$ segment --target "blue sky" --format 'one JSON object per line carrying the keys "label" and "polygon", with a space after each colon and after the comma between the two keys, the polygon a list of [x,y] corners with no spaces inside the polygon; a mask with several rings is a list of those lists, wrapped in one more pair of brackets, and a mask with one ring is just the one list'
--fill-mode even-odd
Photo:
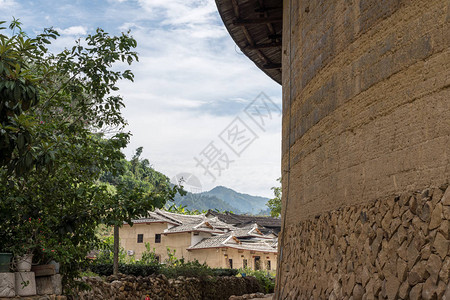
{"label": "blue sky", "polygon": [[[13,16],[20,19],[29,35],[41,32],[43,28],[52,26],[60,32],[61,36],[51,47],[56,51],[72,46],[75,39],[82,37],[100,27],[112,34],[119,34],[130,29],[138,44],[140,62],[131,66],[135,76],[135,83],[123,82],[119,84],[126,106],[123,112],[129,124],[127,128],[134,135],[125,153],[129,158],[137,147],[144,146],[143,156],[149,159],[154,167],[171,178],[182,172],[191,173],[200,180],[203,190],[208,190],[217,185],[223,185],[241,192],[271,197],[271,189],[280,175],[281,145],[281,117],[276,108],[253,118],[243,110],[249,105],[256,111],[269,107],[263,103],[274,103],[281,108],[281,87],[262,72],[236,47],[223,25],[213,0],[62,0],[56,1],[0,0],[0,19],[10,21]],[[232,135],[233,130],[241,136]]]}

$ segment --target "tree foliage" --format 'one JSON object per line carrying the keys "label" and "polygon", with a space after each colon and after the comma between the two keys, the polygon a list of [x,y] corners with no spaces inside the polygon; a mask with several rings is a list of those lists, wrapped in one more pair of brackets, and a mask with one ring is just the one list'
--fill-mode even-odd
{"label": "tree foliage", "polygon": [[118,174],[107,170],[100,178],[101,181],[111,185],[114,187],[113,197],[115,204],[111,213],[114,217],[109,220],[107,224],[121,226],[124,221],[132,225],[132,219],[141,216],[145,216],[148,211],[152,211],[156,208],[163,208],[167,201],[172,201],[177,193],[184,194],[182,187],[171,185],[168,177],[152,168],[148,159],[141,158],[143,148],[139,147],[130,161],[123,159],[119,162],[121,171]]}
{"label": "tree foliage", "polygon": [[280,183],[280,186],[270,188],[273,190],[274,194],[274,198],[270,199],[266,204],[269,208],[271,212],[270,213],[272,217],[278,217],[281,215],[282,205],[282,192],[281,181],[281,177],[276,180]]}
{"label": "tree foliage", "polygon": [[[78,275],[81,267],[87,264],[86,254],[99,246],[99,240],[95,233],[99,224],[121,224],[154,207],[162,207],[167,199],[173,197],[174,190],[162,184],[158,186],[159,179],[145,183],[126,179],[127,169],[121,149],[127,145],[130,134],[122,130],[126,123],[120,111],[124,104],[122,98],[116,94],[118,81],[122,79],[133,80],[133,75],[130,70],[117,70],[116,64],[130,64],[138,59],[135,49],[137,43],[129,33],[123,33],[119,36],[112,36],[101,29],[81,40],[76,41],[74,46],[57,54],[51,53],[46,46],[59,36],[55,30],[49,29],[32,39],[22,31],[19,20],[14,20],[4,35],[5,27],[0,28],[0,240],[0,251],[13,251],[16,256],[31,250],[19,245],[29,243],[26,220],[38,220],[44,229],[45,236],[37,241],[32,250],[37,260],[44,261],[52,258],[59,261],[66,282]],[[101,175],[107,173],[116,177],[125,172],[114,190],[99,181]],[[148,161],[138,159],[136,164],[147,165]]]}

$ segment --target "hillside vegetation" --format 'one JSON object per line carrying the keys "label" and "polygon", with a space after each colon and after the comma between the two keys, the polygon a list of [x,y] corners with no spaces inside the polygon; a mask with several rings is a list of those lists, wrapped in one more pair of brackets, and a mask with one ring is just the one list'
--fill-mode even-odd
{"label": "hillside vegetation", "polygon": [[175,198],[175,204],[185,206],[190,210],[197,210],[201,211],[211,209],[216,209],[222,211],[232,211],[236,213],[257,214],[263,214],[267,215],[270,213],[267,208],[266,204],[269,199],[263,197],[250,195],[237,192],[229,188],[222,186],[218,186],[209,191],[195,194],[189,192],[184,196],[177,195]]}

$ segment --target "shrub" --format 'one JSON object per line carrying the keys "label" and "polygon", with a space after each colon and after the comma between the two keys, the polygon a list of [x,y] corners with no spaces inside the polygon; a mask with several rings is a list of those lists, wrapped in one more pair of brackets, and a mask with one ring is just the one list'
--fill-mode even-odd
{"label": "shrub", "polygon": [[219,268],[215,268],[217,269],[212,269],[212,274],[215,276],[236,276],[239,272],[239,270],[237,269],[233,269]]}
{"label": "shrub", "polygon": [[[159,264],[150,264],[146,265],[140,264],[119,264],[119,272],[124,274],[138,276],[148,276],[154,274],[159,274],[160,266]],[[102,276],[108,276],[113,274],[113,264],[109,263],[95,263],[91,265],[90,270],[95,273]]]}
{"label": "shrub", "polygon": [[198,261],[188,262],[180,261],[175,265],[163,265],[161,269],[161,273],[170,278],[175,278],[179,276],[190,277],[205,278],[213,275],[212,269],[208,267],[205,263],[201,265]]}
{"label": "shrub", "polygon": [[272,293],[274,292],[275,284],[275,276],[271,273],[267,271],[259,270],[254,270],[247,268],[243,269],[239,269],[238,272],[240,273],[244,273],[248,276],[252,276],[256,278],[263,289],[264,289],[265,293]]}

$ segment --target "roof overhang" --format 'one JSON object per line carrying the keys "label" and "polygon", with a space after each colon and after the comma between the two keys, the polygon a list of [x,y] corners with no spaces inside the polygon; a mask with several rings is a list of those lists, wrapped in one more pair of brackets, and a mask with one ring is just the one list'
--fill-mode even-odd
{"label": "roof overhang", "polygon": [[282,37],[282,17],[283,13],[282,4],[283,0],[215,0],[218,10],[223,22],[229,33],[242,52],[254,62],[258,68],[259,68],[275,81],[281,84]]}
{"label": "roof overhang", "polygon": [[195,232],[212,233],[216,233],[220,234],[225,232],[221,231],[217,231],[207,230],[196,229],[192,230],[186,230],[176,231],[170,232],[172,231],[163,232],[162,234],[166,235],[170,234],[187,233]]}

